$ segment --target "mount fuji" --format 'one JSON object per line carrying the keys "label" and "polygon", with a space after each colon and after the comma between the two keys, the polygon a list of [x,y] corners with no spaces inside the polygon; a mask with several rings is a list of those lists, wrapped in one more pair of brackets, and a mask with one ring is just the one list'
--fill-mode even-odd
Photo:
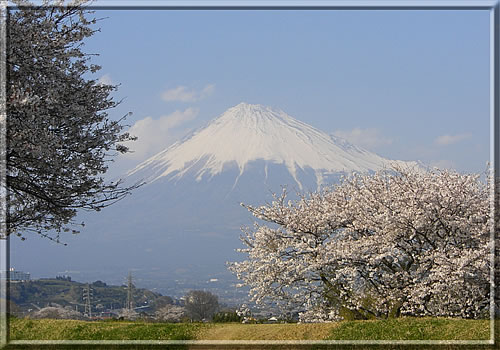
{"label": "mount fuji", "polygon": [[295,184],[302,190],[305,184],[312,185],[299,178],[302,173],[309,173],[314,175],[316,187],[321,187],[329,177],[342,173],[375,171],[395,164],[416,166],[416,162],[406,162],[389,160],[353,145],[342,139],[325,133],[291,117],[282,111],[259,105],[240,103],[209,123],[207,126],[145,161],[127,174],[130,179],[142,179],[151,184],[161,179],[175,183],[189,175],[199,182],[203,180],[209,181],[214,177],[230,170],[236,170],[237,174],[232,188],[236,187],[241,176],[252,168],[254,164],[260,162],[264,169],[264,184],[270,175],[269,170],[270,165],[281,165],[293,179]]}
{"label": "mount fuji", "polygon": [[[73,279],[101,280],[111,283],[122,283],[129,270],[134,272],[137,285],[180,297],[189,289],[214,289],[224,301],[242,297],[230,285],[236,280],[227,270],[225,261],[238,261],[245,257],[234,250],[243,246],[239,240],[242,226],[251,226],[255,220],[240,203],[259,205],[272,200],[272,193],[280,192],[283,185],[289,186],[290,193],[316,190],[339,179],[342,175],[352,172],[371,172],[396,165],[415,167],[418,163],[389,160],[330,135],[291,117],[283,111],[264,106],[242,103],[231,108],[202,128],[143,162],[126,174],[125,183],[145,182],[146,184],[121,201],[98,213],[78,215],[87,225],[66,247],[51,250],[45,254],[51,257],[48,261],[38,261],[31,267],[24,261],[17,263],[13,254],[13,266],[43,275],[60,274],[61,270],[80,271]],[[36,245],[31,254],[25,246],[22,253],[38,257],[40,246]]]}

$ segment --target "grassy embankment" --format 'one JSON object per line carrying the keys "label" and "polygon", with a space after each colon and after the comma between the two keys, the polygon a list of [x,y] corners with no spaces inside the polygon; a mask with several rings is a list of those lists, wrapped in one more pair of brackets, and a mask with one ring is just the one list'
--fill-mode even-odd
{"label": "grassy embankment", "polygon": [[13,340],[182,340],[195,339],[199,330],[203,325],[194,323],[190,324],[175,324],[120,321],[114,322],[102,321],[93,322],[73,320],[61,320],[43,319],[39,320],[19,319],[14,319],[10,321],[10,339]]}
{"label": "grassy embankment", "polygon": [[397,319],[370,321],[348,321],[336,323],[316,324],[238,324],[234,323],[220,324],[202,324],[198,323],[186,324],[151,323],[122,321],[110,322],[92,322],[69,320],[45,320],[11,319],[10,324],[10,340],[333,340],[337,339],[350,340],[486,340],[490,337],[489,320],[470,320],[431,318],[402,318]]}

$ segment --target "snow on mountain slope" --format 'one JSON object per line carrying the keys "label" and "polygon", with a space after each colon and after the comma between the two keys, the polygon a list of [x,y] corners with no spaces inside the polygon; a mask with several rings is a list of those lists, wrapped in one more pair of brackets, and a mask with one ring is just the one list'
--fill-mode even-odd
{"label": "snow on mountain slope", "polygon": [[335,173],[356,171],[360,172],[375,171],[396,164],[415,165],[415,162],[391,161],[353,145],[340,138],[332,136],[293,118],[282,111],[259,105],[240,103],[209,123],[206,127],[194,133],[184,141],[178,142],[144,162],[128,173],[129,176],[139,176],[149,183],[164,177],[171,179],[179,179],[189,171],[194,171],[198,181],[207,175],[211,177],[222,172],[225,167],[237,164],[240,176],[250,162],[258,160],[285,165],[301,189],[302,185],[296,175],[298,169],[310,168],[314,170],[318,186],[322,184],[324,175]]}

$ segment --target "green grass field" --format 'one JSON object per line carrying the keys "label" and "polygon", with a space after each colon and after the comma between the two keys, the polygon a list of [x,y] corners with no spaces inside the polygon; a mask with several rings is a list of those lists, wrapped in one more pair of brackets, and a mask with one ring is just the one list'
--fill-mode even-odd
{"label": "green grass field", "polygon": [[369,321],[347,321],[335,323],[315,324],[247,324],[229,323],[223,324],[181,323],[177,324],[117,321],[97,321],[93,322],[70,320],[45,320],[11,319],[10,324],[10,340],[17,340],[337,340],[487,340],[490,336],[489,320],[469,320],[434,318],[402,318],[396,319]]}
{"label": "green grass field", "polygon": [[153,323],[121,321],[113,322],[101,321],[103,322],[92,322],[72,320],[58,320],[44,319],[40,320],[18,319],[10,320],[10,339],[13,340],[186,340],[195,339],[199,331],[203,324],[185,324]]}

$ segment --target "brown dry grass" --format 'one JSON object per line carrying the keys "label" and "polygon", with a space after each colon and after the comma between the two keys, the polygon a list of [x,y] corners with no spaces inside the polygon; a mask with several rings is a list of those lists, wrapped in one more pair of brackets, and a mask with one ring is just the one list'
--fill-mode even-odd
{"label": "brown dry grass", "polygon": [[316,340],[325,339],[331,335],[333,329],[337,327],[338,323],[318,324],[247,324],[245,325],[233,323],[235,324],[215,324],[200,330],[196,339],[211,340]]}

